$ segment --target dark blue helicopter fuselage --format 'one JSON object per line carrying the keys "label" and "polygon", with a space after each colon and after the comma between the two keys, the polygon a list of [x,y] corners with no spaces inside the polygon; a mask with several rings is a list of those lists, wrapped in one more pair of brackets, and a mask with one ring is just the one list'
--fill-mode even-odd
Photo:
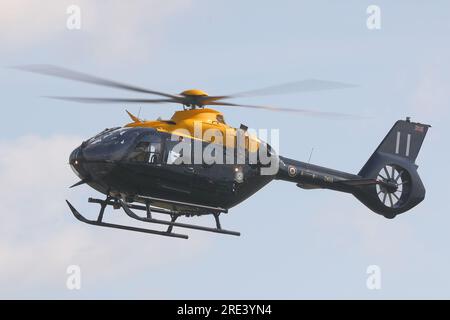
{"label": "dark blue helicopter fuselage", "polygon": [[179,201],[228,209],[236,205],[249,197],[275,178],[275,175],[260,175],[260,165],[242,164],[174,164],[169,161],[171,148],[174,144],[170,134],[157,131],[151,128],[116,128],[107,130],[86,141],[71,153],[69,163],[79,178],[101,193],[117,195],[126,198],[132,199],[136,196],[148,196],[175,201]]}

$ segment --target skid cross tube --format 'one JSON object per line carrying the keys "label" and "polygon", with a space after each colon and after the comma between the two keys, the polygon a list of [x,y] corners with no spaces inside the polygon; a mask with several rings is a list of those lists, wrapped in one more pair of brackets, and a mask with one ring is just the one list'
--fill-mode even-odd
{"label": "skid cross tube", "polygon": [[188,239],[188,236],[184,234],[179,234],[171,232],[160,231],[141,228],[130,226],[121,225],[109,223],[102,222],[102,220],[104,209],[109,203],[105,200],[102,204],[101,211],[97,220],[96,221],[87,219],[77,211],[73,205],[69,201],[65,200],[75,218],[84,223],[92,225],[105,227],[126,230],[144,233],[157,235],[177,238]]}
{"label": "skid cross tube", "polygon": [[[101,223],[103,219],[104,213],[105,210],[107,206],[107,201],[111,198],[108,196],[105,201],[106,202],[101,203],[101,207],[97,220],[98,223]],[[70,208],[70,205],[69,206]]]}
{"label": "skid cross tube", "polygon": [[171,216],[171,220],[169,226],[168,224],[167,232],[172,232],[173,227],[175,222],[177,221],[175,220],[179,217],[178,216],[174,214],[174,215]]}
{"label": "skid cross tube", "polygon": [[[240,232],[233,231],[222,229],[220,227],[220,222],[217,224],[218,228],[214,228],[190,224],[174,222],[180,215],[173,214],[170,221],[163,220],[152,218],[148,218],[142,217],[134,213],[130,208],[140,209],[144,206],[139,206],[128,204],[121,200],[120,201],[122,207],[127,215],[132,218],[140,221],[152,223],[165,225],[169,226],[171,231],[173,227],[177,227],[196,230],[205,231],[229,235],[240,236]],[[218,214],[213,214],[216,219],[216,224],[218,220]],[[155,212],[154,208],[152,212]]]}
{"label": "skid cross tube", "polygon": [[147,201],[146,205],[147,219],[152,219],[152,215],[150,203],[148,202]]}

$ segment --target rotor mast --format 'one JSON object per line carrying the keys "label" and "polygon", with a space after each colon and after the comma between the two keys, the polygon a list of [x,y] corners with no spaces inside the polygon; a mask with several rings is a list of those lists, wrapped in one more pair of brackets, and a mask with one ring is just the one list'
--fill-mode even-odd
{"label": "rotor mast", "polygon": [[205,91],[198,89],[191,89],[183,91],[179,94],[184,97],[182,104],[183,104],[183,109],[186,110],[193,110],[197,108],[204,108],[205,104],[201,101],[205,101],[205,97],[208,97],[208,95]]}

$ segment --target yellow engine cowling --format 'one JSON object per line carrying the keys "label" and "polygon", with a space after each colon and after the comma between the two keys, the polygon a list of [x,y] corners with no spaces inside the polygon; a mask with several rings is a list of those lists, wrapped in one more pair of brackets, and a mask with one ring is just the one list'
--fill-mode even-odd
{"label": "yellow engine cowling", "polygon": [[[133,122],[126,125],[126,127],[150,127],[162,132],[174,134],[188,138],[201,140],[210,143],[214,143],[221,144],[227,147],[236,147],[237,141],[237,129],[226,124],[222,113],[212,109],[205,108],[203,109],[194,109],[179,111],[175,112],[169,121],[165,120],[145,121],[140,120],[133,116]],[[250,152],[255,152],[258,150],[260,141],[257,137],[245,132],[245,148]]]}

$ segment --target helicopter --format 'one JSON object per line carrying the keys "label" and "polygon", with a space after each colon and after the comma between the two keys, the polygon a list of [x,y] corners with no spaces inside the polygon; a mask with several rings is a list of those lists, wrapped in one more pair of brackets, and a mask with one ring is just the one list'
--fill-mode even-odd
{"label": "helicopter", "polygon": [[[396,122],[357,174],[348,173],[281,156],[267,143],[250,134],[245,125],[235,128],[227,124],[222,113],[210,107],[244,107],[328,117],[348,117],[352,115],[301,109],[238,104],[224,101],[231,98],[283,93],[347,88],[353,86],[345,83],[313,79],[234,94],[212,96],[199,89],[186,90],[178,94],[171,94],[135,86],[51,65],[28,65],[14,68],[24,71],[128,91],[156,95],[158,99],[136,98],[109,98],[53,96],[49,98],[82,103],[127,103],[154,104],[173,103],[182,105],[183,109],[175,112],[170,119],[143,120],[126,110],[132,121],[122,127],[109,128],[82,142],[69,156],[69,165],[80,180],[70,188],[85,184],[105,195],[105,199],[89,198],[88,202],[101,206],[96,220],[87,219],[66,199],[67,204],[74,217],[80,221],[91,225],[186,239],[188,235],[174,232],[173,228],[190,229],[239,236],[239,232],[222,228],[220,216],[251,196],[274,179],[295,183],[297,187],[307,190],[314,189],[327,189],[352,194],[372,211],[389,219],[407,211],[419,204],[425,197],[425,188],[418,174],[415,162],[430,125],[414,122],[409,117]],[[152,225],[163,225],[164,229],[154,229],[104,222],[104,216],[106,207],[122,209],[129,218]],[[215,221],[214,227],[178,222],[178,218],[211,215]],[[232,161],[216,161],[219,157],[214,157],[213,161],[182,161],[208,149]],[[217,135],[201,135],[209,129],[227,139],[217,139]],[[276,169],[264,174],[274,162]],[[200,135],[195,133],[197,125],[201,126]]]}

